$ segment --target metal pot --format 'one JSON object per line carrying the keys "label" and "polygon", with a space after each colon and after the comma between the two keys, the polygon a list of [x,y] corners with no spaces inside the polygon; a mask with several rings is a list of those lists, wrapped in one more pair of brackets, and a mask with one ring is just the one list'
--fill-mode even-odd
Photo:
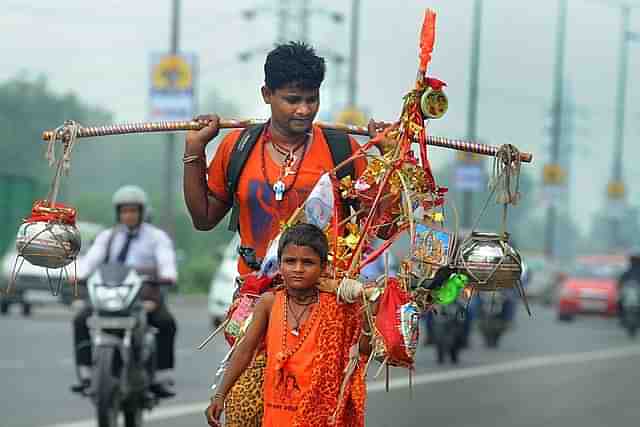
{"label": "metal pot", "polygon": [[47,268],[60,268],[66,266],[76,259],[81,247],[81,237],[79,231],[75,226],[47,221],[35,221],[33,222],[26,222],[21,225],[18,232],[16,240],[16,247],[18,254],[34,265]]}
{"label": "metal pot", "polygon": [[503,236],[493,233],[474,232],[463,241],[458,248],[455,259],[455,265],[459,272],[469,275],[470,280],[468,285],[480,290],[492,291],[501,288],[514,288],[520,279],[522,271],[522,264],[521,255],[508,243],[509,237],[507,232]]}

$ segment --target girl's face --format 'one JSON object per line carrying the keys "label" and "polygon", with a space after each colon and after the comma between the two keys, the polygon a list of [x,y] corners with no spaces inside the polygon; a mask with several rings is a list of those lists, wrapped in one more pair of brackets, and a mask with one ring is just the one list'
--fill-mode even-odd
{"label": "girl's face", "polygon": [[311,248],[307,246],[300,246],[293,244],[288,244],[284,249],[280,261],[280,271],[283,277],[285,284],[288,288],[300,290],[309,289],[313,288],[318,282],[323,271],[323,266],[319,255]]}

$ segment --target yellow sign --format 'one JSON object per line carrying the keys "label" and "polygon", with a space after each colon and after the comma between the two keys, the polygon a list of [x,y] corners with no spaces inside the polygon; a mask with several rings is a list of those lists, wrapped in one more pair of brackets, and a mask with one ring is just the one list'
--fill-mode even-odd
{"label": "yellow sign", "polygon": [[338,114],[336,118],[337,123],[350,125],[357,126],[366,126],[368,122],[363,112],[354,108],[347,108]]}
{"label": "yellow sign", "polygon": [[556,164],[548,164],[544,166],[543,173],[543,180],[544,184],[551,185],[558,185],[564,183],[566,179],[566,174],[560,165]]}
{"label": "yellow sign", "polygon": [[619,181],[611,181],[607,186],[607,194],[610,199],[623,199],[625,194],[625,187],[623,182]]}
{"label": "yellow sign", "polygon": [[152,71],[152,80],[153,90],[162,91],[168,90],[187,91],[192,90],[193,82],[193,76],[191,66],[183,57],[179,56],[170,55],[162,58],[155,66]]}

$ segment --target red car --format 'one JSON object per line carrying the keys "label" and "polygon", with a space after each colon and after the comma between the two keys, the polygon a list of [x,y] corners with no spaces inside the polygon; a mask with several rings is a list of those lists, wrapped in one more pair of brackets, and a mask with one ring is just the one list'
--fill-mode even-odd
{"label": "red car", "polygon": [[578,314],[598,314],[608,316],[617,316],[617,280],[624,270],[624,266],[619,264],[603,264],[577,263],[558,288],[557,311],[558,319],[562,321],[570,321]]}

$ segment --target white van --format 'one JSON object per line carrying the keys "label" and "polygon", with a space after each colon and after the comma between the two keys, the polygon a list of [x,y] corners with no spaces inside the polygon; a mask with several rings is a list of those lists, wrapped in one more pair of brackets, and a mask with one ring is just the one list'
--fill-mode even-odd
{"label": "white van", "polygon": [[225,318],[227,311],[231,304],[236,287],[235,280],[238,274],[237,269],[238,254],[237,250],[240,243],[239,235],[236,235],[229,243],[224,252],[222,260],[218,268],[212,277],[208,299],[208,309],[212,327],[217,328]]}

